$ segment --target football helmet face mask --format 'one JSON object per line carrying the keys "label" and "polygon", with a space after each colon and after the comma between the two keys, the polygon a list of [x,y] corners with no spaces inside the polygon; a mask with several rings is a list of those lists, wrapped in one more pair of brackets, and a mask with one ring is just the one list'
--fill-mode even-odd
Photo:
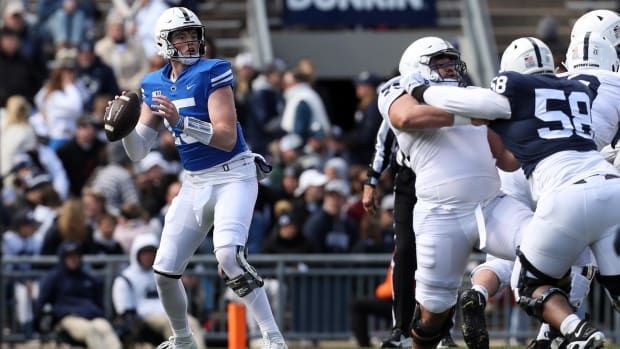
{"label": "football helmet face mask", "polygon": [[513,71],[524,74],[552,74],[554,71],[554,60],[551,51],[547,45],[539,39],[532,37],[525,37],[513,40],[503,52],[500,64],[500,72],[509,71]]}
{"label": "football helmet face mask", "polygon": [[[465,82],[464,78],[466,71],[466,64],[460,58],[460,54],[450,43],[443,39],[436,37],[424,37],[415,41],[407,47],[400,59],[399,68],[400,75],[406,75],[413,72],[419,72],[425,78],[434,83],[451,84],[461,86],[465,86]],[[440,74],[439,69],[446,69],[453,68],[456,73],[456,78],[444,77]],[[450,58],[451,62],[438,65],[431,61],[435,58],[439,58],[444,57]]]}
{"label": "football helmet face mask", "polygon": [[571,41],[572,41],[581,37],[587,32],[596,32],[600,33],[602,37],[610,42],[614,47],[618,47],[620,44],[620,14],[610,10],[593,10],[581,16],[575,23],[571,31]]}
{"label": "football helmet face mask", "polygon": [[592,32],[587,32],[583,35],[572,39],[567,51],[565,66],[569,72],[573,72],[588,69],[599,69],[617,72],[620,64],[615,49],[609,41],[603,38],[600,33]]}
{"label": "football helmet face mask", "polygon": [[[154,35],[158,55],[162,56],[164,59],[175,60],[183,64],[190,65],[196,63],[205,52],[204,27],[195,13],[188,9],[183,7],[174,7],[166,10],[161,14],[156,23]],[[199,48],[197,53],[187,56],[182,55],[172,44],[172,34],[177,31],[182,30],[192,30],[196,30],[198,36]]]}

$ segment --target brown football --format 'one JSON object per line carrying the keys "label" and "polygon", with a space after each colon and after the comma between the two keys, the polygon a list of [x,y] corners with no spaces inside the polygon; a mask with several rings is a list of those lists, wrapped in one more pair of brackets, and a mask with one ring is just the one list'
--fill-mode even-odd
{"label": "brown football", "polygon": [[114,100],[109,109],[104,116],[104,128],[107,139],[112,142],[120,140],[129,134],[135,127],[139,118],[142,104],[140,96],[135,92],[127,92],[126,94]]}

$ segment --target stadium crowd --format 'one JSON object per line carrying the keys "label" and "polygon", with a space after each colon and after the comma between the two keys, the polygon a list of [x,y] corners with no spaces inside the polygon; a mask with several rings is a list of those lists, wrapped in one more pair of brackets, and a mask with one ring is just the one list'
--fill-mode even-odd
{"label": "stadium crowd", "polygon": [[[132,255],[146,269],[152,268],[154,255],[164,224],[164,217],[183,180],[183,171],[172,133],[160,132],[155,146],[141,161],[131,162],[120,142],[107,142],[103,128],[103,118],[108,101],[123,91],[138,91],[144,74],[161,68],[166,62],[157,55],[153,43],[154,20],[170,6],[184,6],[197,12],[197,1],[170,0],[114,1],[109,13],[102,13],[91,1],[69,0],[41,1],[33,12],[20,0],[7,0],[2,2],[0,34],[0,164],[1,185],[0,226],[3,256],[60,255],[59,265],[43,280],[17,280],[10,293],[17,301],[16,315],[25,333],[30,334],[41,324],[45,304],[30,305],[42,294],[47,302],[72,292],[50,294],[39,285],[92,279],[87,275],[75,275],[84,254]],[[327,94],[316,83],[317,74],[311,60],[284,62],[278,59],[260,68],[250,53],[240,53],[233,61],[235,83],[234,94],[237,115],[249,148],[265,157],[274,168],[267,178],[261,179],[246,246],[251,253],[391,253],[394,249],[394,213],[393,176],[386,173],[374,184],[378,213],[370,215],[364,207],[363,196],[380,126],[383,118],[379,110],[377,89],[385,79],[366,71],[353,78],[357,105],[351,127],[345,129],[331,111]],[[76,286],[80,309],[66,310],[89,320],[103,316],[95,279],[90,286]],[[92,330],[108,348],[115,348],[136,333],[125,333],[119,339],[106,323],[93,323]],[[123,322],[133,324],[154,314],[132,313],[132,304],[114,304]],[[218,56],[213,41],[207,38],[205,59]],[[198,253],[211,253],[214,245],[208,238],[200,245]],[[194,313],[190,324],[208,321],[208,313]],[[113,291],[120,294],[133,286],[117,280]],[[119,273],[140,267],[132,265],[119,267]],[[192,288],[193,281],[186,277],[184,285]],[[67,314],[57,313],[57,321]],[[23,271],[33,267],[21,264]]]}

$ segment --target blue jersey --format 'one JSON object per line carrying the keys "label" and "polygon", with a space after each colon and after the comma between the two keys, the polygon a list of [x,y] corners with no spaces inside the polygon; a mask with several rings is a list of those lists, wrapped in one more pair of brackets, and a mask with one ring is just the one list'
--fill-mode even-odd
{"label": "blue jersey", "polygon": [[596,94],[595,90],[576,80],[556,77],[552,75],[525,75],[513,72],[504,72],[496,76],[491,83],[492,90],[508,98],[512,112],[509,120],[496,119],[490,124],[491,128],[500,135],[507,149],[511,151],[520,162],[525,174],[529,178],[539,161],[554,153],[567,150],[584,151],[597,150],[593,138],[592,123],[590,111],[591,104]]}
{"label": "blue jersey", "polygon": [[[211,122],[208,107],[208,99],[211,93],[220,87],[233,86],[233,76],[230,64],[226,61],[218,59],[202,59],[183,71],[174,83],[170,79],[171,64],[167,65],[161,69],[147,74],[142,82],[142,90],[143,100],[149,107],[152,103],[152,98],[159,95],[165,95],[174,103],[180,114],[186,117],[193,117],[204,121]],[[227,161],[240,153],[248,150],[239,122],[237,122],[237,141],[234,149],[230,152],[223,151],[199,142],[192,137],[173,129],[166,123],[168,130],[173,133],[178,151],[184,168],[190,171],[197,171],[209,168]]]}

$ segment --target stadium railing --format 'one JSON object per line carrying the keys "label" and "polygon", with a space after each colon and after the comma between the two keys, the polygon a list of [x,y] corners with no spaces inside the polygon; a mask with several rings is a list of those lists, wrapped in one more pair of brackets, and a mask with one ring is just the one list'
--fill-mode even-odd
{"label": "stadium railing", "polygon": [[[251,255],[249,260],[266,280],[266,288],[271,298],[275,316],[283,331],[286,338],[293,340],[347,340],[352,338],[350,327],[349,303],[356,298],[374,295],[375,287],[384,280],[390,258],[389,254],[310,254],[306,255]],[[217,272],[217,263],[213,255],[198,255],[193,258],[187,272],[188,284],[189,311],[205,322],[207,341],[227,340],[226,304],[236,297],[228,291]],[[494,297],[487,306],[487,323],[491,338],[509,345],[524,344],[536,335],[538,324],[515,305],[510,291],[505,290],[501,295]],[[594,282],[589,296],[583,308],[591,317],[598,328],[602,329],[611,341],[620,344],[620,315],[614,312],[600,285]],[[20,278],[38,278],[46,272],[37,268],[54,266],[57,262],[57,256],[38,257],[14,257],[2,259],[1,263],[3,291],[9,290],[11,283]],[[106,290],[105,308],[107,317],[111,317],[113,312],[109,291],[118,272],[127,262],[127,256],[84,256],[85,265],[96,275],[102,279]],[[3,342],[21,342],[26,340],[15,317],[14,302],[10,297],[1,297],[0,302],[1,319],[0,328],[4,331]],[[370,328],[371,336],[382,337],[389,335],[391,325],[388,321],[371,318]],[[469,271],[483,260],[483,255],[473,254],[463,278],[462,290],[470,286]],[[34,266],[31,271],[21,271],[14,267],[24,263]],[[460,315],[457,311],[455,329],[460,325]],[[455,339],[462,338],[459,330],[454,330]],[[250,338],[256,335],[250,326]]]}

